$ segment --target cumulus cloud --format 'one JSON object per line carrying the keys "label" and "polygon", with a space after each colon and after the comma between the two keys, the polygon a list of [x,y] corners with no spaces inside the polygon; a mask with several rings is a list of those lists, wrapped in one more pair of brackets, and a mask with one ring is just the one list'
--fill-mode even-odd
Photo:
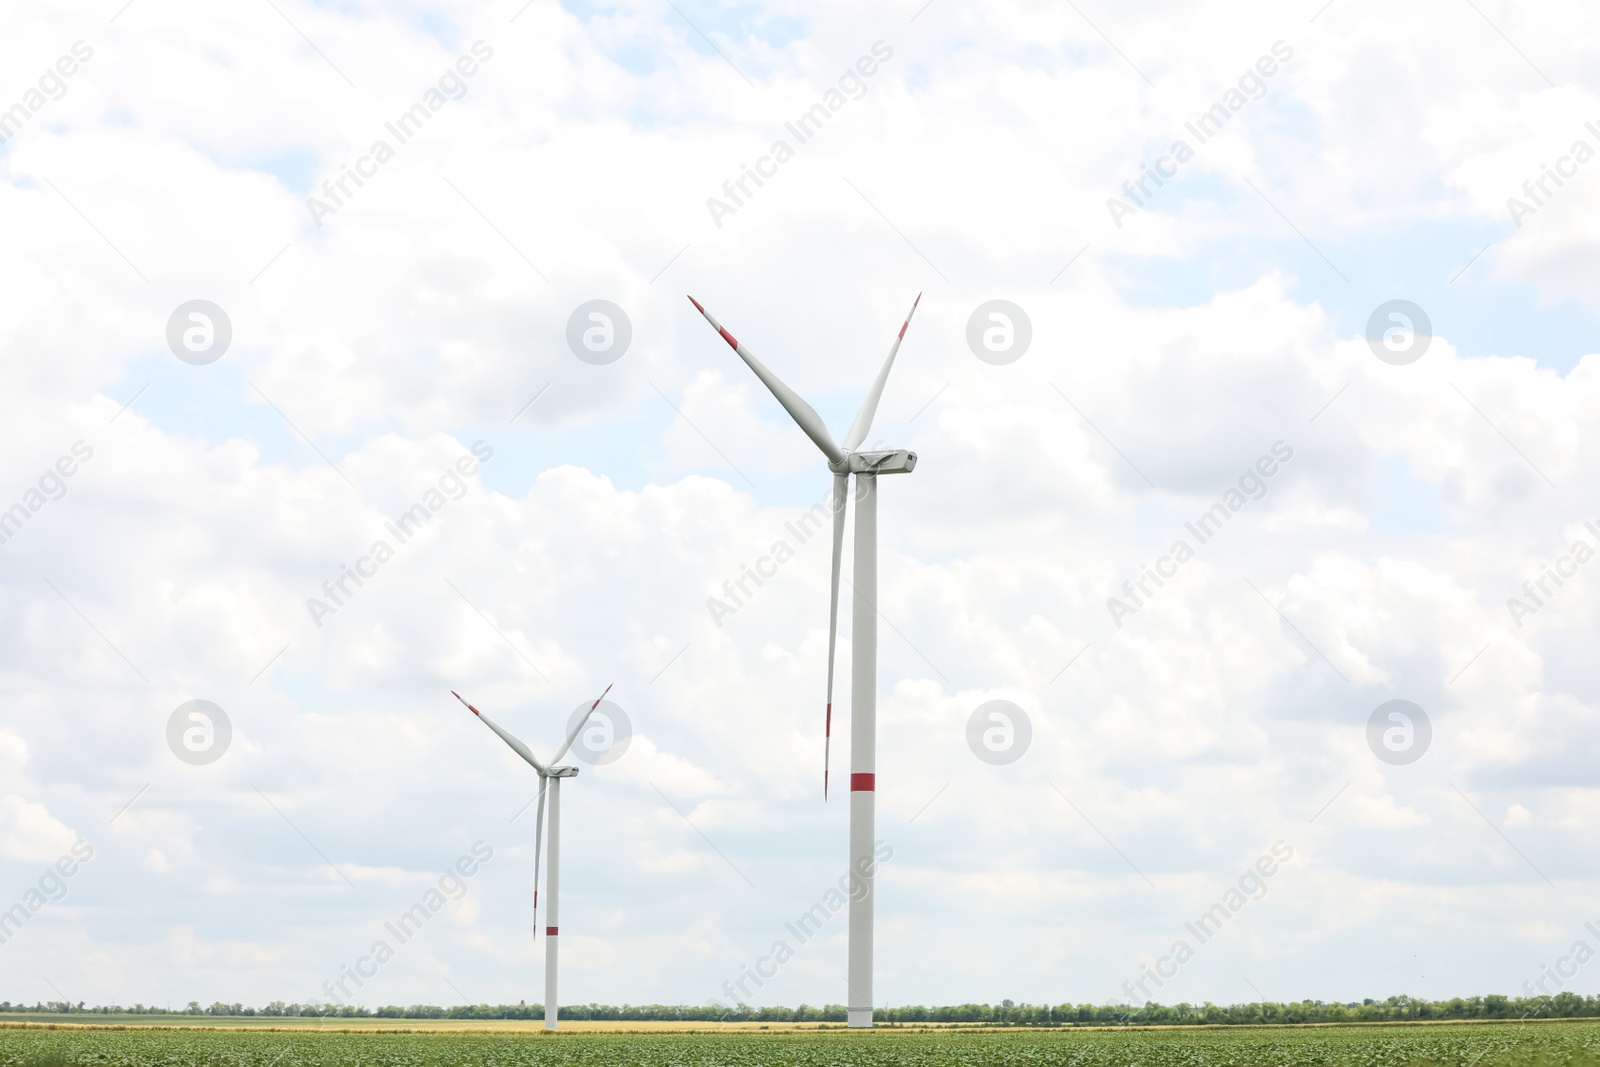
{"label": "cumulus cloud", "polygon": [[[62,918],[7,947],[19,962],[81,960],[77,996],[107,1001],[310,999],[476,840],[496,849],[454,920],[430,929],[371,986],[372,1002],[410,1002],[529,999],[534,775],[448,696],[457,689],[545,754],[577,705],[611,683],[636,732],[621,762],[583,769],[563,794],[565,986],[575,1000],[705,1002],[843,869],[847,801],[821,802],[829,536],[794,532],[830,483],[823,459],[686,300],[690,291],[843,434],[915,294],[923,293],[871,437],[920,454],[916,472],[881,480],[879,834],[897,848],[879,894],[879,1002],[1104,999],[1275,839],[1297,850],[1281,881],[1162,996],[1193,1001],[1282,997],[1513,992],[1569,918],[1511,928],[1504,915],[1552,909],[1546,877],[1578,899],[1593,887],[1596,586],[1600,501],[1586,476],[1597,408],[1586,169],[1517,228],[1504,203],[1583,137],[1600,104],[1573,84],[1597,17],[1484,6],[1522,56],[1472,12],[1437,3],[1402,12],[1203,3],[1082,16],[1050,5],[904,10],[831,4],[694,14],[721,54],[668,9],[470,6],[442,16],[368,6],[290,12],[315,49],[270,11],[55,8],[24,17],[0,45],[6,69],[32,71],[84,39],[95,51],[65,92],[0,144],[4,368],[0,405],[0,873],[21,887],[80,832],[99,850]],[[1105,205],[1280,39],[1294,55],[1120,228]],[[321,219],[306,208],[479,41],[494,52],[445,106]],[[966,717],[1001,696],[1032,717],[1032,749],[1012,766],[982,764],[966,747]],[[214,765],[181,763],[166,746],[168,716],[195,697],[226,708],[234,744]],[[1427,354],[1407,367],[1378,361],[1364,336],[1372,309],[1402,296],[1432,316]],[[166,350],[167,317],[195,297],[225,308],[234,340],[218,362],[191,366]],[[967,349],[968,316],[997,296],[1027,310],[1034,341],[1019,361],[997,367]],[[595,297],[624,307],[634,339],[616,363],[595,366],[567,351],[567,317]],[[1425,709],[1432,747],[1412,765],[1381,762],[1366,740],[1373,709],[1401,697]],[[842,942],[816,943],[762,994],[788,1003],[842,998]],[[859,56],[889,51],[865,90],[802,142],[788,128]],[[721,218],[706,209],[782,138],[795,154]],[[848,768],[850,610],[843,613],[832,771]],[[997,935],[965,949],[975,899]],[[744,576],[781,541],[790,552],[759,584]],[[1454,961],[1416,978],[1398,962],[1423,953]]]}
{"label": "cumulus cloud", "polygon": [[54,861],[68,852],[74,840],[74,833],[53,816],[44,804],[29,801],[15,794],[0,796],[0,855],[7,859],[23,861]]}

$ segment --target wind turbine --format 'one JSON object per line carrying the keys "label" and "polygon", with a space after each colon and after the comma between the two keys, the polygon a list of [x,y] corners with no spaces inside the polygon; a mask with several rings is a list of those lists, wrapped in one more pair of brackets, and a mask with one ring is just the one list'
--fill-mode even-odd
{"label": "wind turbine", "polygon": [[545,1029],[556,1030],[558,1025],[557,991],[559,867],[560,789],[561,779],[576,777],[579,768],[558,765],[612,686],[608,686],[581,720],[570,730],[562,745],[548,763],[541,763],[524,743],[485,715],[453,690],[453,695],[536,771],[539,777],[534,884],[535,933],[537,932],[538,881],[543,839],[545,805],[548,785],[550,817],[548,884],[548,913],[546,931],[545,982]]}
{"label": "wind turbine", "polygon": [[780,404],[823,453],[833,474],[833,530],[825,746],[824,796],[827,792],[840,571],[849,475],[857,480],[852,621],[850,873],[866,885],[864,894],[851,896],[849,913],[847,1018],[849,1027],[872,1027],[873,954],[877,613],[877,475],[912,472],[918,457],[908,450],[856,452],[866,438],[897,353],[920,299],[919,293],[842,444],[836,444],[817,412],[758,360],[691,295],[691,303],[766,386]]}

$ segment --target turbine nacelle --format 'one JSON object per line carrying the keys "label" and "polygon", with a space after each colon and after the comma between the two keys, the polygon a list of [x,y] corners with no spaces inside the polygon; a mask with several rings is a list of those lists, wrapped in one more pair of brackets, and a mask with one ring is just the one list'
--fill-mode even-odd
{"label": "turbine nacelle", "polygon": [[572,766],[549,767],[545,777],[554,778],[572,778],[577,776],[579,772],[579,768]]}
{"label": "turbine nacelle", "polygon": [[830,470],[837,474],[882,474],[909,473],[915,469],[918,457],[914,451],[899,450],[868,452],[847,452],[843,464],[829,464]]}

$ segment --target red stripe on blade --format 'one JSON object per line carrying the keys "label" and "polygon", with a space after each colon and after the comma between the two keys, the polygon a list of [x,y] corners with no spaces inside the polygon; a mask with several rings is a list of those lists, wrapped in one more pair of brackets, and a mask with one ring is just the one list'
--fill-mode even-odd
{"label": "red stripe on blade", "polygon": [[722,337],[732,348],[737,349],[738,345],[737,341],[726,328],[719,327],[719,332]]}
{"label": "red stripe on blade", "polygon": [[915,311],[920,302],[921,292],[914,301],[913,309],[903,324],[898,338],[902,339],[909,325],[909,320],[911,316]]}
{"label": "red stripe on blade", "polygon": [[875,791],[875,773],[851,773],[851,791]]}
{"label": "red stripe on blade", "polygon": [[704,314],[704,308],[691,296],[688,297],[697,310]]}

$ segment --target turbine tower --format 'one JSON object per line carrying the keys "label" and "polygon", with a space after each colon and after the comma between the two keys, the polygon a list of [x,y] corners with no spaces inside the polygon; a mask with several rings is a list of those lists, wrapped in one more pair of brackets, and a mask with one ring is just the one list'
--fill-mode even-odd
{"label": "turbine tower", "polygon": [[824,797],[827,793],[840,571],[849,476],[854,475],[857,483],[852,620],[850,876],[866,886],[859,898],[852,893],[849,910],[847,1019],[850,1027],[872,1027],[875,788],[877,606],[877,476],[911,471],[916,467],[917,454],[906,450],[861,452],[855,450],[867,437],[889,373],[920,298],[919,294],[841,445],[836,444],[818,413],[760,362],[691,296],[691,303],[766,386],[780,404],[823,453],[833,474],[833,532],[825,744]]}
{"label": "turbine tower", "polygon": [[556,754],[546,763],[541,763],[524,743],[486,716],[457,693],[452,694],[536,771],[539,777],[534,884],[534,927],[537,935],[538,881],[543,840],[544,818],[548,785],[550,819],[545,970],[545,1029],[556,1030],[558,1026],[557,976],[558,971],[560,783],[562,779],[577,777],[578,767],[558,765],[610,689],[609,685],[581,720],[571,729]]}

